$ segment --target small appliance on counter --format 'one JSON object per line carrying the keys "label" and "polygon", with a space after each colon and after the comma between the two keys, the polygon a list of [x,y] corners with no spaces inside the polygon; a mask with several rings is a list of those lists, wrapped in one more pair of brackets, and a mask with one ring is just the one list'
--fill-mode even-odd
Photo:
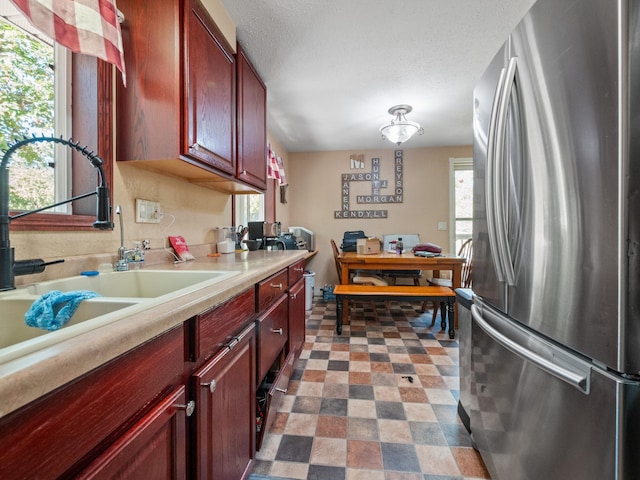
{"label": "small appliance on counter", "polygon": [[248,235],[250,240],[261,240],[261,244],[260,249],[272,249],[283,250],[287,249],[285,243],[281,237],[281,222],[263,222],[248,222]]}
{"label": "small appliance on counter", "polygon": [[298,249],[305,249],[311,252],[315,250],[315,246],[314,233],[310,230],[304,227],[298,226],[288,227],[289,232],[293,234],[296,239]]}
{"label": "small appliance on counter", "polygon": [[279,237],[279,239],[283,241],[286,250],[296,250],[299,248],[298,245],[296,238],[292,233],[282,233]]}
{"label": "small appliance on counter", "polygon": [[260,222],[248,222],[248,227],[249,239],[254,240],[265,238],[271,238],[278,237],[281,233],[281,222],[268,222],[262,221]]}

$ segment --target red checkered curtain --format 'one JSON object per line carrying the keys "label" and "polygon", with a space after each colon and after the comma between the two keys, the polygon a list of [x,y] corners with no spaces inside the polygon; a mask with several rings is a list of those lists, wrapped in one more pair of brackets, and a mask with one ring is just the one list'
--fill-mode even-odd
{"label": "red checkered curtain", "polygon": [[11,0],[16,7],[23,12],[34,26],[59,43],[74,52],[90,55],[100,58],[116,66],[122,73],[123,82],[126,87],[126,77],[121,33],[118,18],[118,13],[115,0]]}
{"label": "red checkered curtain", "polygon": [[268,145],[267,170],[267,178],[276,179],[281,186],[287,184],[284,168],[283,162],[281,158],[276,156],[272,149],[270,145]]}

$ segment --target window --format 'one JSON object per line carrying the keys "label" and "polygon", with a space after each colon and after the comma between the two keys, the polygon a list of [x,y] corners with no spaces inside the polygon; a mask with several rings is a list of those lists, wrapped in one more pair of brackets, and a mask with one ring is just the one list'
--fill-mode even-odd
{"label": "window", "polygon": [[[111,101],[112,69],[110,65],[95,58],[72,53],[61,47],[54,47],[51,41],[32,28],[20,12],[7,10],[9,2],[3,2],[0,23],[0,65],[3,81],[0,86],[0,148],[6,148],[6,142],[25,136],[55,133],[80,142],[96,152],[103,160],[108,185],[112,187],[112,108]],[[98,173],[81,154],[63,146],[54,154],[52,144],[30,144],[16,151],[11,157],[10,172],[12,188],[10,202],[12,210],[28,210],[96,190]],[[95,215],[95,197],[89,197],[63,207],[56,213],[35,214],[11,222],[11,230],[91,230]],[[23,30],[16,29],[15,25],[20,25]],[[72,129],[72,118],[76,122]]]}
{"label": "window", "polygon": [[[2,98],[4,107],[2,111],[3,148],[7,148],[6,139],[15,139],[33,135],[51,135],[69,138],[71,130],[70,86],[71,70],[71,56],[69,51],[38,32],[28,24],[21,28],[2,17],[0,21],[0,36],[3,47],[3,60],[0,64],[1,77],[5,80],[2,86]],[[42,143],[29,145],[19,149],[11,157],[10,175],[11,179],[9,203],[13,210],[30,210],[69,198],[68,177],[70,173],[69,164],[72,151],[65,146]],[[69,205],[62,205],[57,211],[66,212],[70,210]]]}
{"label": "window", "polygon": [[238,226],[240,225],[247,226],[248,222],[259,221],[264,221],[265,217],[264,194],[243,194],[243,195],[234,195],[235,205],[235,225]]}
{"label": "window", "polygon": [[462,244],[466,240],[472,237],[473,225],[473,164],[471,158],[463,158],[459,159],[450,159],[451,197],[451,236],[451,251],[458,252]]}

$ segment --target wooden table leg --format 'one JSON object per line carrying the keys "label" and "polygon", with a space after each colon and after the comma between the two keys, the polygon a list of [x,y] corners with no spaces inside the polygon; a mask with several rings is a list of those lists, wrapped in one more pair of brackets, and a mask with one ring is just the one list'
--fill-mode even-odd
{"label": "wooden table leg", "polygon": [[[462,264],[455,264],[452,273],[452,287],[454,291],[458,288],[462,288],[461,282]],[[455,329],[458,329],[457,302],[454,306],[455,316],[455,320],[453,324]]]}
{"label": "wooden table leg", "polygon": [[339,297],[336,297],[336,333],[341,336],[342,330],[342,326],[343,322],[342,320],[343,306],[343,302],[347,303]]}
{"label": "wooden table leg", "polygon": [[[348,319],[347,316],[349,311],[348,304],[348,300],[345,299],[341,301],[342,307],[342,311],[340,319],[340,325],[347,323]],[[342,262],[341,267],[341,279],[340,277],[341,284],[349,284],[349,275],[350,271],[348,265]],[[337,333],[341,334],[341,331]]]}

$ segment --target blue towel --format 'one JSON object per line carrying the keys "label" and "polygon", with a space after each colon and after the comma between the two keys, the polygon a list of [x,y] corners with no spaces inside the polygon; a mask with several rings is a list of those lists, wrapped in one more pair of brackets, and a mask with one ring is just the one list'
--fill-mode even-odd
{"label": "blue towel", "polygon": [[34,302],[25,314],[25,321],[28,326],[40,328],[51,331],[57,330],[64,326],[71,318],[83,300],[98,297],[98,293],[86,290],[63,292],[57,290],[53,290],[44,294]]}

